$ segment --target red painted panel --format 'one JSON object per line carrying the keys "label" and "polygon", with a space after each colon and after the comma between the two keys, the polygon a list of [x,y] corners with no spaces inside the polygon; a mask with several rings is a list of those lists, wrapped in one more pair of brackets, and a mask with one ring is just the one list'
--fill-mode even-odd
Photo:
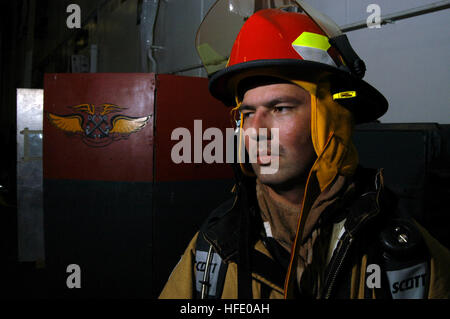
{"label": "red painted panel", "polygon": [[[156,105],[155,158],[155,181],[171,181],[217,179],[225,179],[232,178],[232,171],[230,165],[225,163],[221,164],[216,163],[210,164],[204,163],[183,163],[177,164],[172,161],[171,154],[172,147],[180,141],[170,139],[173,130],[179,127],[187,128],[191,135],[192,154],[191,158],[192,162],[194,158],[194,120],[202,120],[202,134],[208,127],[215,127],[221,129],[225,138],[225,128],[231,127],[229,109],[210,95],[208,89],[208,80],[204,78],[167,75],[157,75]],[[202,148],[206,145],[211,141],[203,141]]]}
{"label": "red painted panel", "polygon": [[101,180],[108,181],[153,181],[153,125],[155,78],[154,74],[104,74],[46,74],[44,84],[44,121],[43,162],[44,178],[53,179]]}

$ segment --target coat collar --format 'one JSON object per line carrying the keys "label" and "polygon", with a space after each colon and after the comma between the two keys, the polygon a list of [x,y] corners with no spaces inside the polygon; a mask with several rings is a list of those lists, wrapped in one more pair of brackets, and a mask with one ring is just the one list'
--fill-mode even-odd
{"label": "coat collar", "polygon": [[[202,226],[200,231],[206,240],[210,243],[225,262],[233,261],[237,261],[240,236],[240,230],[242,227],[243,211],[249,212],[250,236],[250,242],[255,243],[258,239],[262,225],[257,204],[255,192],[256,185],[254,180],[247,179],[247,180],[239,182],[234,197],[224,203],[213,211]],[[355,196],[353,200],[347,201],[347,206],[343,208],[343,213],[346,220],[345,227],[347,231],[359,230],[367,219],[367,215],[379,213],[379,206],[380,194],[383,187],[382,175],[381,171],[359,167],[352,179],[355,184]],[[329,212],[324,217],[325,222],[333,221],[338,216],[333,212]],[[243,200],[242,193],[247,193],[247,201]],[[247,207],[241,207],[246,204]],[[342,213],[342,211],[336,213]]]}

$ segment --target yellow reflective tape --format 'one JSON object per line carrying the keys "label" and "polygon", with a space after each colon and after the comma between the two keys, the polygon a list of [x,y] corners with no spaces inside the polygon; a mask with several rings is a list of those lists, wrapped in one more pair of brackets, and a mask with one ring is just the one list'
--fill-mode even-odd
{"label": "yellow reflective tape", "polygon": [[346,92],[341,92],[333,94],[333,100],[340,99],[352,98],[357,96],[357,95],[356,91],[344,91]]}
{"label": "yellow reflective tape", "polygon": [[330,48],[329,40],[326,36],[314,33],[308,32],[304,32],[291,44],[301,46],[311,47],[319,49],[326,51]]}

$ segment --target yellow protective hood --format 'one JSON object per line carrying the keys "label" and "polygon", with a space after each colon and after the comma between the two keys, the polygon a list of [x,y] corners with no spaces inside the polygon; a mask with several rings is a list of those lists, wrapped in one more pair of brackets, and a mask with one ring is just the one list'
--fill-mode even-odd
{"label": "yellow protective hood", "polygon": [[326,190],[340,177],[348,177],[353,175],[358,164],[358,153],[351,139],[354,125],[354,120],[351,112],[333,100],[329,82],[314,83],[296,80],[291,81],[308,91],[311,96],[311,138],[317,157],[309,173],[297,227],[297,233],[292,249],[292,253],[285,284],[285,297],[290,298],[295,276],[295,271],[299,254],[300,248],[311,233],[319,216],[310,215],[311,208],[319,195]]}
{"label": "yellow protective hood", "polygon": [[358,161],[358,156],[357,151],[351,139],[354,126],[354,121],[351,112],[333,100],[332,95],[330,91],[329,82],[323,82],[318,85],[314,83],[296,80],[290,80],[294,83],[308,91],[311,96],[311,136],[314,148],[317,155],[317,159],[312,168],[310,173],[315,175],[322,191],[331,183],[338,174],[345,176],[351,176],[355,171]]}

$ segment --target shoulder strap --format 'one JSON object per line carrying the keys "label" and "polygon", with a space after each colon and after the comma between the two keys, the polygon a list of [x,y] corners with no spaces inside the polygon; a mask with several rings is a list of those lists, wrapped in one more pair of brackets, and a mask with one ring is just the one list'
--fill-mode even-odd
{"label": "shoulder strap", "polygon": [[282,268],[280,264],[275,261],[264,254],[260,252],[253,248],[252,257],[253,272],[261,276],[277,286],[283,289],[286,273],[286,269]]}
{"label": "shoulder strap", "polygon": [[222,294],[228,265],[221,258],[214,250],[210,244],[205,240],[201,231],[198,236],[196,244],[195,265],[194,269],[195,275],[195,292],[196,298],[201,299],[203,290],[205,299],[220,299]]}

